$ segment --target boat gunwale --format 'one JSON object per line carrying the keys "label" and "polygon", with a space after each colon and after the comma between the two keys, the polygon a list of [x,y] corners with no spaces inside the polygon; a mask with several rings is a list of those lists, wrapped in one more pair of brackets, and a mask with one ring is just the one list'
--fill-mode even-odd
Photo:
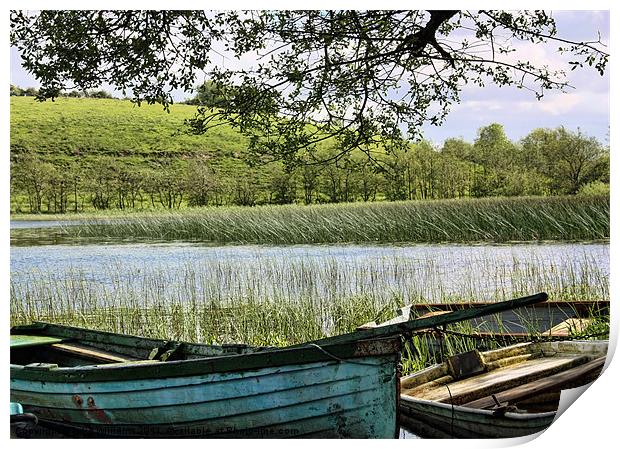
{"label": "boat gunwale", "polygon": [[[233,353],[181,360],[147,363],[126,363],[78,366],[74,367],[52,367],[45,369],[35,366],[11,364],[11,379],[57,382],[111,381],[184,377],[192,375],[253,370],[272,367],[310,363],[333,360],[348,363],[361,363],[351,359],[376,356],[387,356],[392,355],[395,363],[400,359],[401,343],[400,337],[389,337],[387,338],[374,338],[347,343],[341,343],[322,345],[311,343],[294,347],[270,348],[248,353]],[[128,338],[161,344],[168,341],[146,339],[132,336]],[[12,328],[12,331],[28,330],[28,327]],[[107,332],[106,337],[125,336]],[[57,328],[64,328],[63,326],[51,325]],[[195,343],[184,343],[190,346]],[[69,328],[75,330],[80,328]]]}
{"label": "boat gunwale", "polygon": [[[11,329],[11,335],[21,335],[27,332],[29,335],[38,335],[80,340],[85,338],[87,341],[112,344],[120,346],[132,346],[141,349],[151,349],[157,345],[162,346],[175,340],[158,339],[106,331],[89,329],[38,321],[35,321],[30,324],[13,326]],[[215,345],[200,343],[178,342],[190,346],[226,351],[231,350],[249,349],[258,352],[273,349],[274,347],[264,347],[233,343],[234,344]]]}
{"label": "boat gunwale", "polygon": [[[568,346],[571,344],[583,344],[591,346],[605,346],[605,355],[609,355],[609,340],[565,340],[561,341],[534,341],[517,343],[512,345],[480,352],[481,356],[486,360],[490,355],[502,352],[507,352],[516,349],[520,349],[524,350],[530,348],[536,350],[531,352],[538,352],[541,357],[552,357],[561,354],[579,354],[578,352],[572,351],[559,351],[553,350],[553,346]],[[434,364],[414,373],[408,375],[401,378],[401,382],[418,377],[435,369],[439,369],[443,367],[447,367],[447,361]],[[492,358],[491,361],[495,361],[503,358],[503,357],[498,358]]]}
{"label": "boat gunwale", "polygon": [[542,412],[506,412],[498,416],[494,410],[476,408],[459,405],[454,405],[431,400],[417,398],[403,394],[400,396],[400,402],[399,407],[406,409],[411,403],[423,405],[439,409],[443,409],[457,412],[461,412],[469,415],[473,414],[482,415],[490,417],[504,417],[510,420],[521,420],[526,421],[538,418],[543,418],[555,416],[558,411]]}

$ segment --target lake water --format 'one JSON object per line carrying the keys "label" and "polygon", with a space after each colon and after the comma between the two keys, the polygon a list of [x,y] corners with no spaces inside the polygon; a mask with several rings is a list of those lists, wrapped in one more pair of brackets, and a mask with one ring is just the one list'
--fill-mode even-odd
{"label": "lake water", "polygon": [[140,285],[155,286],[162,296],[179,297],[190,279],[193,290],[204,296],[231,298],[238,296],[293,298],[301,296],[349,296],[365,294],[382,296],[401,295],[407,298],[423,297],[431,300],[447,295],[491,299],[499,294],[525,290],[538,291],[547,287],[544,283],[593,282],[609,276],[609,243],[576,244],[569,243],[491,245],[294,245],[284,246],[242,245],[216,246],[192,243],[109,243],[53,244],[11,247],[11,284],[17,288],[23,288],[34,280],[59,282],[79,279],[94,288],[108,289],[131,288],[135,294],[140,294]]}
{"label": "lake water", "polygon": [[82,223],[82,221],[76,220],[19,220],[15,221],[10,221],[10,229],[26,229],[45,228],[77,225]]}

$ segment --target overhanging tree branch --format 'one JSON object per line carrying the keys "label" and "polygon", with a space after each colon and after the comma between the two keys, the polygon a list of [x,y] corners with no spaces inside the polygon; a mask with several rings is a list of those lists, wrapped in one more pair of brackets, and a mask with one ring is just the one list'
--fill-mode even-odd
{"label": "overhanging tree branch", "polygon": [[[24,67],[41,82],[40,99],[52,98],[68,85],[89,89],[107,83],[131,94],[136,102],[161,103],[166,109],[171,102],[173,89],[192,90],[198,78],[211,80],[221,91],[221,102],[204,109],[189,123],[195,132],[205,132],[226,122],[247,136],[254,162],[281,159],[290,164],[303,163],[321,146],[336,146],[338,154],[364,148],[380,140],[387,148],[407,145],[408,139],[419,137],[423,123],[440,124],[458,98],[463,85],[512,85],[533,91],[539,99],[549,89],[561,89],[569,85],[561,72],[532,64],[527,57],[508,59],[516,41],[563,44],[561,50],[579,58],[571,68],[591,66],[603,74],[609,57],[598,41],[573,42],[558,35],[553,17],[544,11],[430,11],[71,11],[11,12],[11,43],[21,54]],[[234,70],[211,63],[211,54],[226,55],[230,61],[254,58],[256,63]],[[213,48],[217,41],[225,52]]]}

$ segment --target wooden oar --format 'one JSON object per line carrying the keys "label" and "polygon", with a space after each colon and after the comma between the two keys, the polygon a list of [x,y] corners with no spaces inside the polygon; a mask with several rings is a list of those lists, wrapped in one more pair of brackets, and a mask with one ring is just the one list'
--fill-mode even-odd
{"label": "wooden oar", "polygon": [[292,346],[290,347],[296,347],[303,346],[309,343],[320,345],[327,345],[347,343],[360,340],[394,336],[400,334],[407,334],[413,331],[450,324],[505,311],[546,301],[549,296],[543,292],[533,295],[509,300],[463,310],[459,310],[444,314],[417,319],[380,327],[366,329],[346,334],[321,339],[310,342]]}

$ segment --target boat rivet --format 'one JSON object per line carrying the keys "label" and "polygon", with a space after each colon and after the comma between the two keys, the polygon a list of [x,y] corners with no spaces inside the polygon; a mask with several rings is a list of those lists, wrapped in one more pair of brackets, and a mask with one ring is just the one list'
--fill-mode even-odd
{"label": "boat rivet", "polygon": [[93,407],[95,405],[95,401],[94,401],[93,397],[88,397],[87,401],[87,405],[90,407]]}
{"label": "boat rivet", "polygon": [[76,405],[81,406],[83,402],[82,398],[78,395],[74,395],[72,399],[73,399],[73,401]]}

